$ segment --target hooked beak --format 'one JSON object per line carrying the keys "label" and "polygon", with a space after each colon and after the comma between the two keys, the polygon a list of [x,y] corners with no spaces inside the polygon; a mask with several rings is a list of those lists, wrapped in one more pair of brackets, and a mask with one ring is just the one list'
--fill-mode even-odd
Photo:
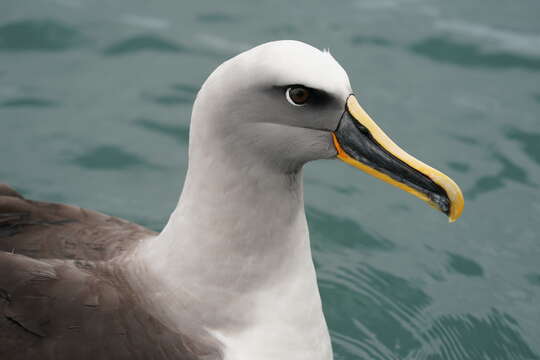
{"label": "hooked beak", "polygon": [[350,95],[347,100],[346,107],[337,129],[332,134],[334,145],[337,151],[337,157],[343,161],[365,172],[414,195],[448,216],[450,222],[454,222],[462,213],[464,202],[462,192],[456,183],[446,175],[418,160],[404,151],[391,140],[376,124],[360,105],[354,95]]}

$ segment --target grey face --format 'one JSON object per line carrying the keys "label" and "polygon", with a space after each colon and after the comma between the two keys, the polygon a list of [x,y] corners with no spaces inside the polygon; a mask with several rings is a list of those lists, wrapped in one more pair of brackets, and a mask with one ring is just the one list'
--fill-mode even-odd
{"label": "grey face", "polygon": [[[206,128],[206,134],[224,145],[228,151],[241,152],[248,152],[262,161],[269,161],[285,168],[298,167],[311,160],[334,157],[336,153],[332,140],[331,132],[336,129],[340,118],[344,111],[347,98],[352,92],[346,73],[330,54],[296,41],[280,41],[262,45],[243,53],[221,65],[209,78],[204,85],[198,97],[193,116],[200,114],[196,109],[204,105],[206,113],[211,108],[214,117],[203,120],[205,124],[195,124],[191,126]],[[292,98],[302,100],[298,105]],[[298,95],[299,89],[304,92]],[[193,131],[196,135],[201,131]]]}

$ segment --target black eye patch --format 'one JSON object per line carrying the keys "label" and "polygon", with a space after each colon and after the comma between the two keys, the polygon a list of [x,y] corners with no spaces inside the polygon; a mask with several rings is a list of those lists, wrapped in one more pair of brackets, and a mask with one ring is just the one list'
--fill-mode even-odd
{"label": "black eye patch", "polygon": [[282,96],[285,101],[285,95],[288,89],[295,89],[299,88],[304,89],[309,93],[309,95],[306,100],[301,103],[302,105],[312,107],[324,107],[329,105],[336,101],[337,104],[337,99],[332,95],[323,90],[308,87],[301,84],[290,84],[292,85],[278,86],[271,87],[276,91],[278,96]]}

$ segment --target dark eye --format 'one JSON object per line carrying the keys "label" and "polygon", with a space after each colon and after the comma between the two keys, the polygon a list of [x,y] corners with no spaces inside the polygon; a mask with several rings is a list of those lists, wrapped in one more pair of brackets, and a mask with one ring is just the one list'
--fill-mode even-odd
{"label": "dark eye", "polygon": [[311,93],[309,89],[303,86],[293,86],[286,89],[286,98],[288,102],[295,106],[301,106],[305,105],[309,98]]}

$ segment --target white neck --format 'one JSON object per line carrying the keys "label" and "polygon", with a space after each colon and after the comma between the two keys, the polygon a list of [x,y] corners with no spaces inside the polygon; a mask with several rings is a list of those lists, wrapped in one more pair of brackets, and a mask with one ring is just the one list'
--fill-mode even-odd
{"label": "white neck", "polygon": [[214,153],[212,157],[197,156],[197,165],[189,169],[181,198],[166,227],[160,235],[146,241],[137,249],[134,274],[138,284],[144,288],[150,302],[163,321],[182,330],[207,331],[223,343],[225,360],[273,360],[277,359],[306,360],[332,360],[330,341],[322,310],[311,253],[304,208],[301,170],[289,174],[281,173],[263,164],[233,162]]}

